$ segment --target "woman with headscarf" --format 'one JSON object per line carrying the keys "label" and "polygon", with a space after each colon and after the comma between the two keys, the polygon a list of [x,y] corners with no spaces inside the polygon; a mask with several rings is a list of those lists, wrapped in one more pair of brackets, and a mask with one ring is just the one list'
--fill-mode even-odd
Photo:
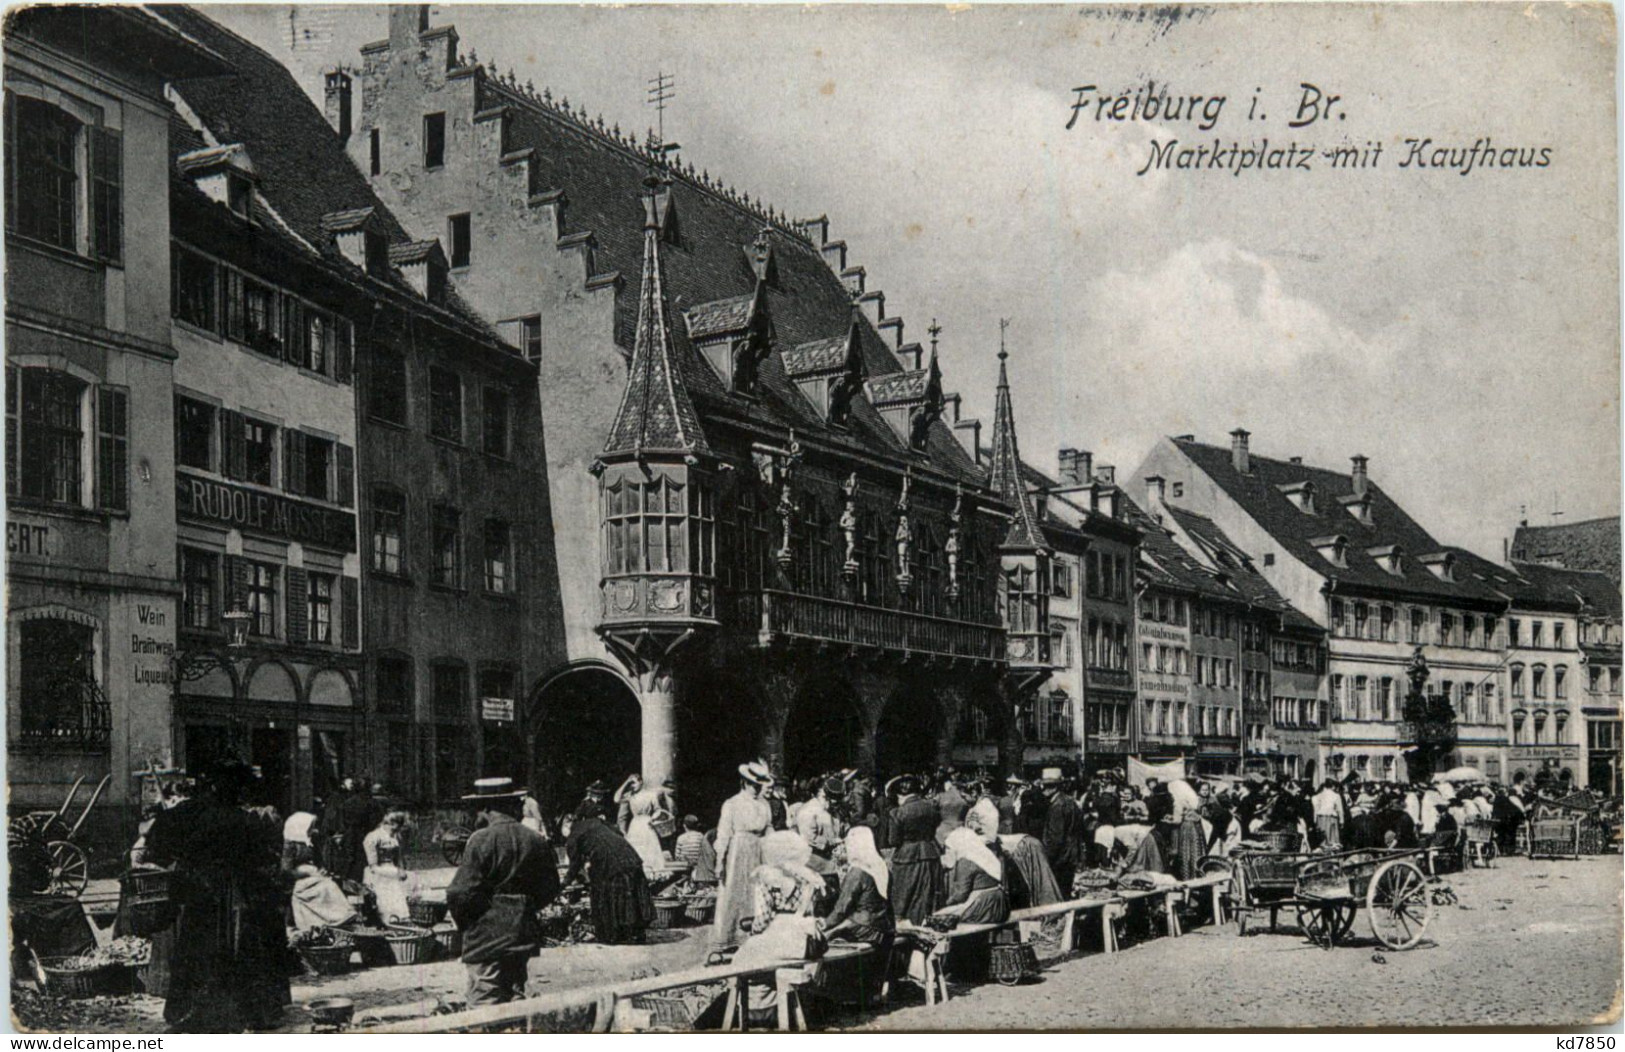
{"label": "woman with headscarf", "polygon": [[711,938],[712,951],[719,951],[739,945],[741,921],[752,915],[754,908],[750,884],[751,876],[761,861],[762,838],[771,830],[772,813],[761,791],[773,781],[770,770],[761,761],[740,765],[740,791],[722,805],[714,847],[722,883],[716,907]]}
{"label": "woman with headscarf", "polygon": [[877,945],[894,931],[895,923],[889,899],[890,871],[875,845],[872,831],[866,827],[856,826],[849,830],[844,840],[849,867],[841,880],[839,895],[823,922],[826,936],[848,942]]}
{"label": "woman with headscarf", "polygon": [[984,798],[967,814],[966,826],[978,834],[999,859],[1004,871],[1004,884],[1011,909],[1017,909],[1053,904],[1064,899],[1040,840],[1022,833],[998,835],[1002,817],[995,802]]}
{"label": "woman with headscarf", "polygon": [[355,912],[339,885],[316,864],[316,815],[308,812],[297,812],[284,821],[281,866],[284,877],[293,880],[291,900],[293,926],[301,931],[319,927],[336,927],[355,918]]}
{"label": "woman with headscarf", "polygon": [[[1004,865],[982,837],[969,828],[963,826],[951,831],[944,846],[942,865],[950,871],[947,904],[937,911],[937,915],[958,917],[962,924],[1000,924],[1009,919],[1010,905],[1004,886]],[[958,979],[973,981],[985,978],[989,968],[992,941],[985,935],[956,938],[951,945],[946,963],[949,973]]]}
{"label": "woman with headscarf", "polygon": [[1200,812],[1201,802],[1199,795],[1184,779],[1170,782],[1169,791],[1174,803],[1174,809],[1170,819],[1173,824],[1173,832],[1170,839],[1172,847],[1172,873],[1180,880],[1189,880],[1198,875],[1200,870],[1199,863],[1206,853],[1207,836],[1202,824]]}
{"label": "woman with headscarf", "polygon": [[417,891],[418,883],[404,866],[404,852],[399,837],[407,822],[406,813],[396,811],[384,815],[378,825],[362,839],[362,849],[365,862],[363,883],[374,895],[380,920],[387,924],[393,920],[410,921],[409,898]]}

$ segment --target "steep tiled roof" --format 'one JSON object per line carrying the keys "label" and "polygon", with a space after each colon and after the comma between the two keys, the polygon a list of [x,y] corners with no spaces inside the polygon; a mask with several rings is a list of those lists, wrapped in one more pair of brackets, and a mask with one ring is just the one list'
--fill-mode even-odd
{"label": "steep tiled roof", "polygon": [[919,369],[868,380],[867,386],[872,403],[878,407],[916,400],[924,396],[929,378],[927,370]]}
{"label": "steep tiled roof", "polygon": [[652,190],[646,201],[644,261],[638,298],[639,312],[633,353],[622,398],[603,453],[607,456],[653,452],[709,453],[710,449],[688,390],[685,376],[674,363],[675,343],[664,289],[657,210]]}
{"label": "steep tiled roof", "polygon": [[840,371],[844,366],[849,347],[849,334],[837,337],[809,342],[782,352],[786,373],[793,378]]}
{"label": "steep tiled roof", "polygon": [[754,294],[727,298],[726,299],[690,308],[685,312],[690,339],[698,340],[710,336],[735,332],[743,329],[748,321]]}
{"label": "steep tiled roof", "polygon": [[1621,616],[1622,601],[1620,588],[1605,574],[1593,571],[1575,570],[1534,563],[1514,562],[1511,567],[1502,569],[1514,579],[1510,590],[1515,605],[1571,610],[1585,609],[1596,616],[1617,618]]}
{"label": "steep tiled roof", "polygon": [[1045,544],[1023,475],[1006,367],[1007,353],[1001,348],[999,355],[999,377],[997,385],[990,472],[993,488],[1014,510],[1011,526],[1004,541],[1004,547],[1043,549]]}
{"label": "steep tiled roof", "polygon": [[363,228],[376,212],[370,206],[361,208],[345,209],[329,213],[322,218],[323,229],[333,233],[352,231]]}
{"label": "steep tiled roof", "polygon": [[[265,236],[282,237],[299,252],[316,254],[328,263],[360,273],[339,251],[323,221],[337,213],[371,209],[376,229],[393,243],[408,242],[408,234],[350,161],[334,130],[283,64],[190,6],[155,5],[141,10],[219,54],[235,70],[231,74],[182,80],[173,84],[181,104],[220,146],[240,145],[252,161],[257,193],[274,211],[277,222],[265,225]],[[490,327],[450,289],[443,307],[422,302],[423,309],[468,332],[494,342]],[[171,121],[171,159],[211,145],[178,114]],[[410,285],[396,273],[383,277],[396,292],[413,297]],[[189,181],[178,179],[172,184],[185,192],[193,189]],[[192,192],[189,199],[207,200]]]}
{"label": "steep tiled roof", "polygon": [[[1362,521],[1344,507],[1339,499],[1354,493],[1351,475],[1250,454],[1247,474],[1236,472],[1230,449],[1177,438],[1174,445],[1293,556],[1316,572],[1344,583],[1445,599],[1500,600],[1499,594],[1485,584],[1463,574],[1454,581],[1441,579],[1419,561],[1423,556],[1448,551],[1374,483],[1367,482],[1371,522]],[[1368,549],[1397,544],[1404,553],[1399,574],[1390,573],[1379,565]],[[1301,487],[1304,482],[1314,483],[1315,511],[1311,514],[1300,510],[1281,488]],[[1345,566],[1337,565],[1313,542],[1336,536],[1346,537]]]}
{"label": "steep tiled roof", "polygon": [[1518,526],[1510,545],[1512,559],[1524,562],[1538,562],[1559,565],[1570,569],[1597,571],[1619,582],[1621,575],[1621,517],[1616,516],[1552,526]]}
{"label": "steep tiled roof", "polygon": [[[675,342],[673,363],[685,376],[696,407],[708,426],[713,418],[779,433],[793,427],[802,442],[901,459],[908,455],[905,442],[864,398],[855,398],[845,427],[833,428],[796,387],[786,370],[785,351],[813,342],[845,337],[856,312],[853,296],[816,247],[800,234],[689,173],[671,170],[665,195],[680,233],[680,250],[666,253],[664,286],[671,307],[683,311],[749,295],[757,283],[751,248],[762,235],[773,251],[773,280],[764,286],[765,307],[774,324],[774,350],[758,366],[756,388],[749,399],[731,394],[685,338]],[[593,233],[595,270],[635,274],[641,266],[643,217],[639,189],[649,163],[648,156],[581,120],[482,75],[476,110],[510,107],[509,150],[534,149],[529,161],[535,186],[543,192],[564,191],[563,234]],[[933,423],[925,447],[930,467],[970,486],[986,486],[986,475],[971,461],[946,424]],[[903,371],[902,363],[867,319],[858,325],[858,345],[867,378],[880,378]],[[632,347],[637,323],[636,297],[620,296],[616,305],[615,338],[622,347]]]}
{"label": "steep tiled roof", "polygon": [[[1257,569],[1250,556],[1232,541],[1215,522],[1204,516],[1172,506],[1167,506],[1168,514],[1203,551],[1206,562],[1212,564],[1208,594],[1242,601],[1276,611],[1293,627],[1317,627],[1315,623],[1276,591]],[[1216,572],[1224,575],[1224,582],[1211,575]]]}

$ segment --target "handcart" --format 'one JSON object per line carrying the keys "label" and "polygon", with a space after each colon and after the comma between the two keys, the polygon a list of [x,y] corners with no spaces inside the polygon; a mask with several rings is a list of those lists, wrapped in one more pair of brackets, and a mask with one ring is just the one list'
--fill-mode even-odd
{"label": "handcart", "polygon": [[1299,905],[1299,919],[1307,936],[1327,949],[1350,931],[1358,907],[1364,903],[1371,932],[1387,949],[1404,950],[1418,945],[1434,915],[1433,892],[1426,870],[1429,848],[1398,850],[1358,850],[1315,858],[1299,867],[1293,897]]}
{"label": "handcart", "polygon": [[1201,860],[1201,872],[1226,871],[1230,872],[1232,909],[1237,918],[1240,934],[1246,934],[1250,919],[1267,912],[1271,931],[1275,930],[1280,909],[1294,907],[1293,895],[1298,867],[1315,856],[1301,850],[1301,839],[1295,834],[1263,834],[1262,850],[1244,847],[1227,859],[1212,857]]}
{"label": "handcart", "polygon": [[38,856],[44,862],[48,860],[48,887],[41,889],[53,894],[68,894],[77,896],[83,892],[89,881],[89,852],[74,841],[86,819],[111,780],[110,776],[103,776],[75,820],[70,821],[66,817],[86,779],[82,776],[73,783],[62,805],[55,811],[35,811],[20,816],[8,822],[8,849],[13,859]]}
{"label": "handcart", "polygon": [[1493,866],[1497,853],[1494,822],[1487,820],[1475,820],[1467,823],[1464,828],[1465,838],[1465,862],[1473,866],[1487,868]]}

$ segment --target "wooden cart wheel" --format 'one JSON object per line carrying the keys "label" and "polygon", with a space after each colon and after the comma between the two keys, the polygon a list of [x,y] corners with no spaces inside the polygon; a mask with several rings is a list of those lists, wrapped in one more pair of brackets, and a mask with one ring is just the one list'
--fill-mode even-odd
{"label": "wooden cart wheel", "polygon": [[459,866],[468,839],[471,833],[466,827],[456,826],[445,830],[442,834],[441,841],[442,853],[449,865]]}
{"label": "wooden cart wheel", "polygon": [[1323,905],[1302,905],[1298,907],[1298,921],[1300,927],[1311,941],[1329,950],[1351,927],[1357,908],[1354,903],[1331,903]]}
{"label": "wooden cart wheel", "polygon": [[1426,877],[1414,863],[1406,860],[1397,860],[1384,864],[1373,877],[1367,892],[1368,917],[1373,934],[1385,947],[1395,950],[1409,949],[1420,941],[1434,913],[1432,898]]}
{"label": "wooden cart wheel", "polygon": [[68,831],[66,826],[55,814],[47,812],[39,812],[19,816],[8,823],[8,837],[15,839],[36,838],[42,842],[61,839]]}
{"label": "wooden cart wheel", "polygon": [[1246,936],[1247,920],[1251,907],[1245,875],[1245,867],[1238,866],[1234,868],[1231,887],[1232,907],[1237,919],[1239,936]]}
{"label": "wooden cart wheel", "polygon": [[51,880],[49,891],[54,894],[69,894],[76,897],[83,892],[88,883],[88,858],[85,851],[70,841],[51,841],[46,846],[51,862],[50,870]]}

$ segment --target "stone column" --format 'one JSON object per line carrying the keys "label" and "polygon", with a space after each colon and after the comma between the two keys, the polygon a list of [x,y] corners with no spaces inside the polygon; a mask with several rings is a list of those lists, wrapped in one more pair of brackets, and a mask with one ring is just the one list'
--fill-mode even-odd
{"label": "stone column", "polygon": [[658,785],[674,775],[677,747],[674,678],[670,670],[662,668],[639,677],[639,702],[641,714],[641,774],[646,785]]}
{"label": "stone column", "polygon": [[1032,703],[1039,678],[1029,677],[1023,681],[1007,674],[997,680],[996,706],[1000,717],[999,760],[1000,773],[1007,775],[1020,773],[1024,760],[1024,737],[1021,718],[1026,706]]}
{"label": "stone column", "polygon": [[933,685],[938,707],[938,724],[936,728],[936,761],[939,766],[951,765],[957,731],[968,701],[966,688],[960,683],[948,681],[939,681]]}

